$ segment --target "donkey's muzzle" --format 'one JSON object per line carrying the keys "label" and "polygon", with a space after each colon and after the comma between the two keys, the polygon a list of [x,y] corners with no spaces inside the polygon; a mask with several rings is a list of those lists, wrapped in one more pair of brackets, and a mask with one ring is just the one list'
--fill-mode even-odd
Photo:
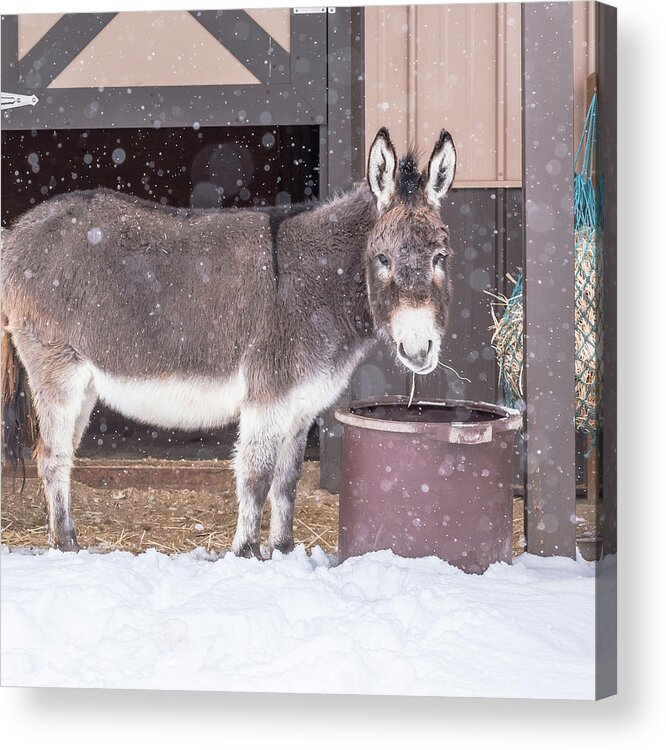
{"label": "donkey's muzzle", "polygon": [[431,371],[433,369],[432,365],[433,341],[429,338],[424,345],[418,346],[411,345],[406,348],[402,340],[398,345],[398,353],[400,358],[409,368],[418,373],[423,370]]}
{"label": "donkey's muzzle", "polygon": [[398,359],[409,369],[418,374],[427,374],[437,367],[441,336],[437,328],[434,308],[429,305],[416,306],[404,305],[396,310],[391,317],[389,329],[391,337],[396,346]]}

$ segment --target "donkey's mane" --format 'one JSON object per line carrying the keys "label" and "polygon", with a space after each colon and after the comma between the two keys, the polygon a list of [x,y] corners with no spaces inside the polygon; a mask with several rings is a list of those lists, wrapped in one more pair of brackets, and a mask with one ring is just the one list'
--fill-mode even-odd
{"label": "donkey's mane", "polygon": [[[80,204],[94,201],[98,197],[106,195],[117,201],[160,214],[177,216],[184,219],[212,214],[246,212],[265,214],[269,216],[272,231],[277,231],[281,223],[302,213],[312,211],[341,201],[367,187],[365,181],[355,184],[351,189],[337,189],[324,199],[311,198],[304,201],[281,205],[213,207],[193,207],[175,206],[158,202],[104,187],[71,191],[53,197],[38,208],[45,210],[46,205],[54,206],[63,201],[74,199]],[[12,225],[19,222],[23,217],[19,217]],[[9,231],[5,226],[2,231]]]}
{"label": "donkey's mane", "polygon": [[400,159],[396,178],[396,190],[399,197],[404,200],[410,200],[416,195],[423,182],[423,176],[418,167],[418,156],[414,148],[410,148],[406,155]]}

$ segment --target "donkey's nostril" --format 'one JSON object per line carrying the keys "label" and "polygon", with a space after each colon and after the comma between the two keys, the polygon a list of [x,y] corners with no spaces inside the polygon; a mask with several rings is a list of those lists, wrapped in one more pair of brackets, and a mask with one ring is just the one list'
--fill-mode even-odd
{"label": "donkey's nostril", "polygon": [[402,341],[398,343],[397,350],[399,357],[407,364],[414,369],[420,369],[429,359],[433,350],[434,344],[433,340],[428,340],[426,346],[420,345],[412,347],[409,341],[407,349]]}

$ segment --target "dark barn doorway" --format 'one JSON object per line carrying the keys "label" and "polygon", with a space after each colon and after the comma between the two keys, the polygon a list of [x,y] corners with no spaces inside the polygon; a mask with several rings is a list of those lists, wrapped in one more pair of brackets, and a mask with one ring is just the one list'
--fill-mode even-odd
{"label": "dark barn doorway", "polygon": [[[181,207],[209,207],[242,208],[307,201],[319,197],[319,127],[300,125],[265,127],[136,128],[118,129],[4,131],[2,135],[2,225],[7,228],[14,219],[35,205],[55,195],[79,189],[106,187],[160,203]],[[203,459],[228,459],[235,437],[235,424],[221,430],[191,433],[157,429],[133,422],[99,404],[94,413],[78,455],[93,458],[135,458],[139,457]],[[309,436],[308,457],[318,458],[318,431],[316,425]]]}

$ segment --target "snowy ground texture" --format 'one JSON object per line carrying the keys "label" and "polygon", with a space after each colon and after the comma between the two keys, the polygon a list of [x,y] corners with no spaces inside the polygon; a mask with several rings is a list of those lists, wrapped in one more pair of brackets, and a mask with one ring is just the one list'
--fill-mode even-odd
{"label": "snowy ground texture", "polygon": [[594,566],[582,560],[520,556],[513,565],[495,564],[483,576],[467,575],[435,558],[407,560],[386,552],[373,553],[335,567],[331,558],[316,548],[310,557],[301,546],[293,553],[264,563],[227,556],[211,562],[202,551],[172,556],[152,551],[136,556],[121,551],[105,554],[49,552],[35,555],[4,551],[0,557],[2,580],[2,685],[253,691],[584,698],[594,698]]}

